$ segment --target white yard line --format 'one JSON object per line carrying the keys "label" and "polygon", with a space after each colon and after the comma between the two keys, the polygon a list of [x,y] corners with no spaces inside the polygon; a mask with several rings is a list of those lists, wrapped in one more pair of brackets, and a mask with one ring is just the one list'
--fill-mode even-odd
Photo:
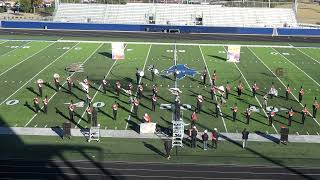
{"label": "white yard line", "polygon": [[4,41],[0,43],[1,44],[3,44],[9,41],[7,40]]}
{"label": "white yard line", "polygon": [[[207,69],[210,83],[212,85],[211,77],[209,68],[208,67],[203,53],[200,45],[197,47],[199,47],[202,57],[203,60],[206,68]],[[228,132],[224,118],[222,112],[220,105],[218,108],[220,112],[220,116],[222,119],[224,127],[226,132]],[[216,94],[214,95],[216,103],[218,103],[218,102]]]}
{"label": "white yard line", "polygon": [[19,62],[13,66],[9,68],[0,74],[0,77],[4,74],[20,64],[24,62],[29,59],[38,54],[52,45],[56,43],[55,42],[53,43],[52,43],[45,47],[41,49],[35,53],[23,60]]}
{"label": "white yard line", "polygon": [[319,64],[320,64],[320,61],[317,60],[306,53],[298,48],[294,48],[297,50],[302,53],[306,56],[313,60]]}
{"label": "white yard line", "polygon": [[[84,64],[101,48],[103,44],[101,44],[98,48],[94,50],[92,54],[85,59],[86,60],[81,63]],[[37,112],[36,114],[34,114],[32,118],[27,122],[29,123],[26,123],[24,127],[28,126],[32,121],[38,114]],[[49,103],[50,101],[58,92],[55,92],[48,100]],[[71,77],[77,72],[73,72],[70,76]],[[63,86],[68,82],[66,81],[61,85]],[[43,109],[43,106],[40,108]]]}
{"label": "white yard line", "polygon": [[75,44],[72,48],[71,48],[65,52],[49,64],[46,66],[40,71],[30,79],[18,89],[12,94],[3,101],[0,104],[1,105],[5,103],[5,102],[19,91],[26,85],[30,82],[42,72],[58,60],[70,51],[76,46],[80,43]]}
{"label": "white yard line", "polygon": [[[150,52],[152,45],[153,44],[150,44],[149,49],[147,55],[145,59],[144,65],[142,71],[144,71],[147,61],[149,57]],[[127,123],[131,120],[131,116],[133,109],[133,105],[131,105],[130,113],[128,117],[126,125],[125,130],[127,130],[129,123]],[[142,76],[139,80],[139,81],[138,85],[141,81],[142,79]],[[137,89],[135,96],[137,96],[138,86]]]}
{"label": "white yard line", "polygon": [[[236,67],[244,79],[246,83],[249,88],[250,90],[251,88],[251,87],[247,80],[240,69],[236,63],[234,63]],[[268,119],[268,115],[262,106],[258,98],[255,96],[255,98],[261,108]],[[277,130],[274,125],[273,123],[272,126],[277,134],[279,134]]]}
{"label": "white yard line", "polygon": [[[256,53],[249,48],[248,48],[255,56],[256,58],[260,60],[269,71],[279,80],[282,85],[286,88],[286,86],[278,76],[264,63],[261,58],[256,55]],[[312,118],[318,125],[319,127],[320,125],[320,124],[317,120],[316,118]],[[298,98],[292,93],[291,93],[293,97],[294,97],[297,102],[299,102]],[[298,103],[303,107],[305,106],[301,103]],[[308,115],[309,114],[311,118],[312,116],[310,112],[309,111]]]}
{"label": "white yard line", "polygon": [[[1,57],[6,55],[19,49],[21,48],[14,48],[9,51],[1,55],[0,56]],[[22,46],[26,45],[32,42],[31,40],[30,42],[29,42],[25,44],[19,45]],[[9,42],[7,41],[6,41],[4,42]],[[2,44],[4,43],[0,43],[1,44]],[[12,46],[14,46],[13,44]]]}
{"label": "white yard line", "polygon": [[297,66],[286,57],[282,54],[272,47],[273,50],[277,52],[286,60],[293,65],[302,72],[314,82],[320,87],[320,84],[311,77],[304,71]]}

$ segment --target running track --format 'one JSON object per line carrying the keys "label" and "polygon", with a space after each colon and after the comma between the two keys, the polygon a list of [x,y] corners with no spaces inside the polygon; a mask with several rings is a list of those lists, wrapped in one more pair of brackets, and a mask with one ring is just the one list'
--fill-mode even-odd
{"label": "running track", "polygon": [[36,161],[14,160],[2,160],[0,163],[0,179],[79,179],[94,179],[131,180],[151,179],[155,180],[166,179],[184,179],[188,180],[193,179],[266,179],[284,179],[288,180],[301,179],[320,179],[320,168],[286,167],[278,167],[274,166],[270,167],[264,166],[250,166],[228,165],[213,165],[177,164],[145,163],[115,162],[74,161]]}

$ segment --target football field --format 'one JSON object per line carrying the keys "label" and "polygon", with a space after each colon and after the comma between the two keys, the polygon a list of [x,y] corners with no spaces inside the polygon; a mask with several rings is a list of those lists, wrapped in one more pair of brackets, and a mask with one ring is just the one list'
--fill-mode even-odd
{"label": "football field", "polygon": [[[174,98],[169,89],[177,86],[182,92],[180,96],[183,104],[190,105],[192,110],[188,109],[183,110],[183,120],[190,124],[192,111],[196,107],[196,97],[201,94],[204,98],[203,111],[198,115],[199,119],[195,124],[201,132],[205,129],[210,131],[217,127],[219,131],[232,133],[241,132],[245,127],[252,132],[257,131],[269,134],[278,134],[281,125],[288,125],[288,117],[287,110],[292,106],[295,112],[290,130],[290,134],[320,135],[320,113],[316,119],[308,115],[303,125],[301,120],[304,103],[312,115],[312,106],[314,98],[320,99],[320,48],[284,46],[267,46],[249,45],[241,47],[241,58],[240,63],[234,63],[226,62],[226,50],[229,45],[217,44],[145,43],[133,42],[125,44],[125,60],[112,60],[111,42],[59,41],[38,41],[0,40],[0,119],[2,123],[12,127],[30,127],[47,128],[60,126],[69,119],[68,104],[72,99],[76,106],[76,116],[72,123],[74,128],[83,128],[90,127],[86,114],[85,94],[77,81],[83,81],[88,75],[91,86],[89,94],[92,98],[92,103],[98,107],[98,122],[102,129],[130,129],[137,130],[145,112],[151,116],[152,121],[157,123],[159,129],[164,129],[171,126],[173,113],[170,109],[162,108],[166,104],[173,104]],[[116,81],[120,81],[125,91],[130,81],[133,85],[133,94],[136,94],[137,87],[135,74],[137,68],[145,72],[145,76],[140,80],[144,85],[144,97],[141,98],[138,112],[138,116],[131,116],[133,108],[129,101],[129,97],[124,90],[118,97],[114,91]],[[215,102],[222,95],[218,94],[211,100],[210,91],[211,85],[209,80],[213,73],[216,69],[218,86],[225,86],[228,81],[232,87],[232,91],[225,104],[221,108],[221,113],[216,117]],[[39,78],[45,81],[42,100],[46,94],[49,98],[48,113],[34,113],[33,99],[39,95],[36,82]],[[273,83],[278,92],[278,96],[268,100],[268,106],[275,106],[278,110],[273,125],[268,125],[267,112],[262,109],[263,97],[267,93]],[[176,81],[172,74],[165,74],[166,70],[172,68],[176,64],[181,64],[185,71],[193,72]],[[151,111],[151,105],[152,87],[154,83],[158,85],[159,91],[158,104],[155,112]],[[252,115],[249,125],[247,124],[244,112],[249,105],[257,109]],[[59,73],[62,87],[59,91],[55,90],[53,79],[55,73]],[[70,75],[76,85],[72,93],[68,93],[66,79]],[[120,104],[117,120],[113,120],[112,105],[115,101]],[[236,102],[239,110],[237,120],[233,122],[231,108]],[[153,64],[160,72],[152,83],[150,68]],[[260,88],[256,97],[252,96],[251,87],[255,80]],[[103,93],[101,83],[104,76],[109,83],[107,94]],[[293,91],[288,102],[285,98],[285,89],[288,83]],[[202,84],[201,75],[206,67],[208,71],[207,84]],[[236,89],[240,80],[244,87],[242,96],[238,97]],[[297,102],[300,86],[304,88],[305,94],[301,103]],[[70,72],[66,71],[72,66],[77,68],[77,72]],[[174,58],[174,48],[178,57]]]}

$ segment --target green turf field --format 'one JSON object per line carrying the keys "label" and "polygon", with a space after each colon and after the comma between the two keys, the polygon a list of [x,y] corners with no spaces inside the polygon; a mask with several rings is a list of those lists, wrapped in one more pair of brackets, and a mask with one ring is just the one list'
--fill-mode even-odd
{"label": "green turf field", "polygon": [[[160,72],[174,65],[174,44],[160,44],[132,43],[126,44],[125,60],[115,61],[111,59],[111,43],[44,41],[13,41],[1,40],[0,47],[0,119],[10,126],[27,127],[46,127],[61,126],[68,118],[67,103],[71,101],[80,102],[85,99],[85,94],[81,89],[73,88],[73,93],[69,94],[66,90],[65,78],[71,74],[74,80],[83,81],[87,75],[94,88],[90,88],[90,96],[93,97],[93,103],[102,102],[106,105],[98,109],[98,121],[103,129],[136,129],[144,113],[150,114],[153,122],[157,122],[160,128],[165,128],[171,126],[172,114],[171,110],[161,110],[158,105],[172,103],[174,99],[168,89],[176,85],[182,90],[181,99],[183,104],[196,105],[196,97],[199,93],[206,98],[197,125],[200,130],[217,128],[222,132],[240,132],[245,127],[252,131],[259,131],[267,133],[277,133],[281,125],[288,123],[286,111],[281,111],[277,114],[273,126],[268,126],[268,121],[265,112],[261,110],[262,97],[270,89],[272,82],[278,90],[279,96],[269,101],[269,105],[275,106],[279,108],[292,108],[297,111],[289,133],[296,134],[320,134],[320,118],[307,117],[305,124],[301,124],[301,115],[302,105],[306,103],[311,113],[314,96],[320,99],[320,49],[312,48],[296,48],[288,46],[283,47],[251,46],[241,48],[241,62],[237,64],[226,62],[226,46],[218,45],[176,45],[177,51],[177,64],[184,64],[200,73],[207,67],[211,76],[216,69],[218,78],[217,85],[224,86],[228,80],[234,88],[226,104],[221,109],[223,116],[215,117],[215,100],[210,100],[210,84],[203,85],[199,73],[193,77],[186,77],[175,82],[172,75],[166,76],[157,76],[154,82],[151,81],[151,74],[148,70],[149,65],[154,65]],[[136,68],[144,70],[146,75],[142,80],[145,86],[144,98],[141,99],[138,117],[131,116],[132,106],[128,102],[129,97],[123,92],[119,97],[115,95],[114,86],[117,80],[121,81],[122,87],[126,89],[130,81],[135,82],[135,76]],[[35,81],[40,78],[49,83],[44,88],[44,94],[50,98],[48,114],[40,113],[35,114],[33,110],[33,98],[37,96],[38,90]],[[76,116],[73,126],[78,128],[89,127],[85,112],[85,106],[76,108]],[[152,86],[155,82],[159,87],[159,98],[156,112],[151,112],[151,104]],[[243,113],[249,104],[256,106],[261,111],[252,115],[252,119],[248,125]],[[68,73],[64,69],[72,63],[83,64],[84,72]],[[56,92],[53,87],[53,73],[60,74],[63,87],[60,91]],[[116,100],[121,106],[118,112],[118,119],[113,121],[111,106]],[[104,75],[110,84],[109,90],[105,95],[101,91],[100,83]],[[244,93],[239,99],[236,95],[236,85],[240,79],[245,87]],[[234,103],[238,104],[239,111],[237,121],[232,121],[232,113],[230,109]],[[289,101],[284,100],[285,86],[289,83],[293,91]],[[251,86],[255,80],[260,88],[257,98],[252,97]],[[302,104],[297,102],[298,92],[302,84],[306,92]],[[192,111],[183,111],[183,118],[185,122],[189,122]],[[16,99],[20,103],[13,105],[7,104],[14,103]],[[134,94],[135,94],[137,86],[134,82]],[[279,74],[279,69],[284,72]]]}

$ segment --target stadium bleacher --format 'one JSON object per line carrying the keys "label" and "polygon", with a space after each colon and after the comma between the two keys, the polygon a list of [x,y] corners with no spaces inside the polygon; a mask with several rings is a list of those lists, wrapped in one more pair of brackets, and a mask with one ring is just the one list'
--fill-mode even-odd
{"label": "stadium bleacher", "polygon": [[244,27],[281,27],[286,26],[293,27],[297,27],[297,21],[295,15],[294,10],[289,8],[255,8],[233,7],[225,7],[214,5],[184,4],[163,4],[141,3],[129,3],[124,5],[116,4],[83,4],[61,3],[56,10],[54,21],[63,22],[84,22],[95,23],[130,24],[148,24],[150,15],[154,17],[155,24],[166,25],[196,25],[196,17],[202,17],[202,24],[205,26],[221,26]]}

